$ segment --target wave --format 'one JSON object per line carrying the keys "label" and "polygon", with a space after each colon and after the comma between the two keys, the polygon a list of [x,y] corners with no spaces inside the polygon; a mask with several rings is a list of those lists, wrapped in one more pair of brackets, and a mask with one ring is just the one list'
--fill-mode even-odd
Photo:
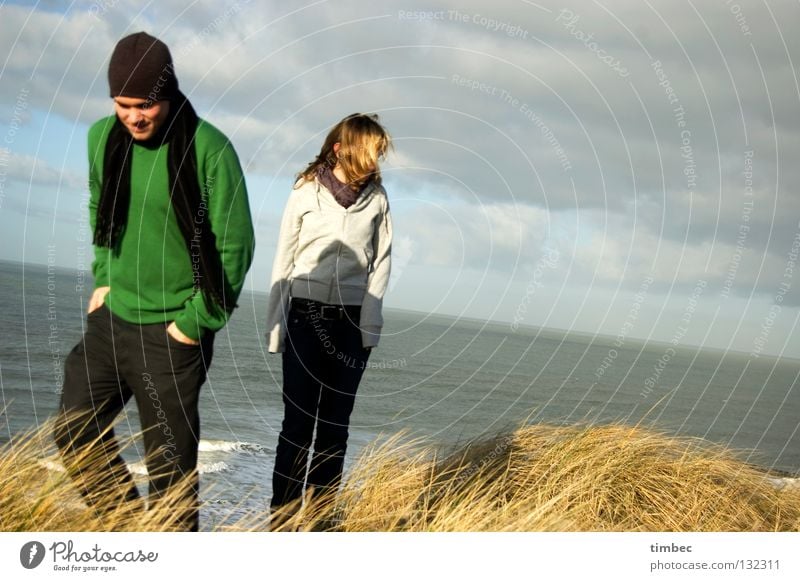
{"label": "wave", "polygon": [[139,461],[134,463],[127,463],[127,466],[130,472],[137,475],[147,475],[147,470],[145,465],[143,461]]}
{"label": "wave", "polygon": [[[232,452],[251,454],[264,454],[272,451],[269,447],[255,443],[247,442],[219,440],[208,440],[202,439],[199,443],[199,453]],[[201,456],[197,466],[200,474],[209,474],[230,471],[231,469],[226,462],[217,460],[204,462]],[[60,460],[57,456],[38,459],[39,465],[48,471],[57,472],[64,472],[65,470]],[[132,474],[143,476],[147,476],[147,469],[143,460],[126,463]]]}
{"label": "wave", "polygon": [[[215,462],[198,462],[197,466],[199,474],[209,474],[230,471],[229,465],[225,462],[221,461]],[[39,465],[48,471],[62,473],[66,471],[60,460],[49,459],[45,458],[38,461]],[[143,461],[132,462],[127,464],[128,469],[132,474],[146,476],[148,471]]]}
{"label": "wave", "polygon": [[216,462],[207,462],[209,463],[201,462],[198,463],[198,470],[200,474],[209,474],[213,473],[226,472],[230,470],[230,468],[227,463],[220,461]]}
{"label": "wave", "polygon": [[[231,469],[226,462],[197,462],[197,471],[201,474],[215,474],[218,472],[227,472]],[[147,467],[144,462],[139,461],[132,464],[128,464],[128,468],[133,474],[137,474],[140,476],[147,476]]]}
{"label": "wave", "polygon": [[777,488],[781,490],[783,489],[792,490],[800,490],[800,477],[768,477],[768,480]]}
{"label": "wave", "polygon": [[[229,465],[224,461],[208,462],[199,461],[197,465],[198,474],[209,474],[229,471],[230,469]],[[142,460],[128,465],[128,469],[134,474],[138,475],[147,476],[147,471],[145,463]]]}
{"label": "wave", "polygon": [[271,448],[256,443],[220,440],[205,440],[201,439],[199,443],[199,452],[215,452],[217,451],[228,452],[267,453]]}
{"label": "wave", "polygon": [[55,460],[46,458],[38,460],[38,464],[42,467],[49,471],[62,473],[66,471],[63,465],[60,460]]}

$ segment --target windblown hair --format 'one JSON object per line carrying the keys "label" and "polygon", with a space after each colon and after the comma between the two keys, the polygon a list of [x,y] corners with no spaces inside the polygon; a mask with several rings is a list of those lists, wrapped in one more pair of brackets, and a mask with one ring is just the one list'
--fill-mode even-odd
{"label": "windblown hair", "polygon": [[[194,138],[199,119],[191,104],[180,92],[177,99],[171,101],[171,109],[163,132],[154,138],[169,143],[167,158],[171,204],[190,255],[198,254],[198,269],[194,277],[194,288],[202,292],[207,310],[215,316],[221,310],[230,313],[235,306],[234,294],[225,276],[213,231],[207,220],[196,220],[203,197],[198,175]],[[133,138],[117,117],[109,134],[104,153],[103,176],[93,241],[95,245],[118,251],[127,222],[131,188],[131,170]],[[199,226],[199,242],[194,229]]]}
{"label": "windblown hair", "polygon": [[[298,176],[297,187],[306,181],[313,181],[319,169],[326,166],[332,169],[338,164],[344,173],[349,187],[354,191],[359,191],[370,182],[380,186],[381,182],[379,162],[391,146],[391,137],[381,124],[376,114],[355,113],[346,117],[334,126],[328,134],[318,156]],[[333,151],[336,143],[340,144],[337,152]]]}

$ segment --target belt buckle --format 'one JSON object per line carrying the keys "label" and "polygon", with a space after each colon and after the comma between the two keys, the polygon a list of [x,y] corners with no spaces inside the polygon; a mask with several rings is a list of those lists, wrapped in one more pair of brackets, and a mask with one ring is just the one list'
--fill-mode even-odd
{"label": "belt buckle", "polygon": [[[330,305],[324,305],[320,307],[320,318],[328,320],[337,320],[341,318],[341,311],[339,307]],[[334,313],[330,315],[326,314],[326,312],[332,312]]]}

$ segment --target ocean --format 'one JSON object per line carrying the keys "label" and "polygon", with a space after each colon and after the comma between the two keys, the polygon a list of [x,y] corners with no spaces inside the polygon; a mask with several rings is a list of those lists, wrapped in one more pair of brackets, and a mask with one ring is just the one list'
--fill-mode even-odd
{"label": "ocean", "polygon": [[[638,423],[670,434],[703,438],[737,450],[745,461],[795,476],[800,474],[800,359],[753,357],[747,354],[592,336],[387,309],[381,345],[373,352],[360,389],[352,419],[346,469],[368,444],[401,431],[433,445],[446,447],[513,428],[523,423],[584,424],[612,422]],[[245,291],[228,326],[217,335],[211,371],[202,391],[200,463],[203,505],[201,528],[208,530],[225,518],[252,508],[268,507],[274,452],[282,416],[280,356],[267,353],[264,332],[267,295]],[[0,343],[0,444],[41,424],[55,412],[61,387],[63,360],[80,338],[92,280],[89,273],[31,264],[0,262],[0,299],[2,303]],[[140,444],[135,442],[124,453],[145,492],[146,483]],[[128,405],[116,431],[124,438],[140,431],[135,405]],[[44,464],[57,470],[57,462]]]}

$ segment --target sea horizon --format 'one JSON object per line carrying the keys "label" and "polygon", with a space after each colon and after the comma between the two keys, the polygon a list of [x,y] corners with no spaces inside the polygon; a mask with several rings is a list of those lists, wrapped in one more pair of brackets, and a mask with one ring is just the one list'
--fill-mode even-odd
{"label": "sea horizon", "polygon": [[[616,336],[604,333],[583,331],[552,326],[553,327],[538,326],[501,318],[489,319],[448,312],[432,312],[400,307],[384,306],[385,312],[426,317],[439,317],[454,321],[496,326],[514,325],[527,331],[561,337],[565,334],[571,339],[589,339],[591,343],[597,342],[609,346],[617,340]],[[687,350],[701,350],[723,354],[729,354],[747,357],[755,357],[751,351],[685,342],[675,345],[668,341],[652,339],[631,334],[625,336],[625,342],[639,345],[643,347],[671,347]],[[0,259],[0,263],[5,263],[46,269],[51,268],[67,273],[87,273],[87,277],[91,278],[90,270],[73,268],[36,262],[7,259]],[[757,353],[757,358],[767,360],[784,360],[800,362],[800,354],[796,358],[787,354]],[[266,299],[269,295],[269,291],[244,287],[242,292]]]}

